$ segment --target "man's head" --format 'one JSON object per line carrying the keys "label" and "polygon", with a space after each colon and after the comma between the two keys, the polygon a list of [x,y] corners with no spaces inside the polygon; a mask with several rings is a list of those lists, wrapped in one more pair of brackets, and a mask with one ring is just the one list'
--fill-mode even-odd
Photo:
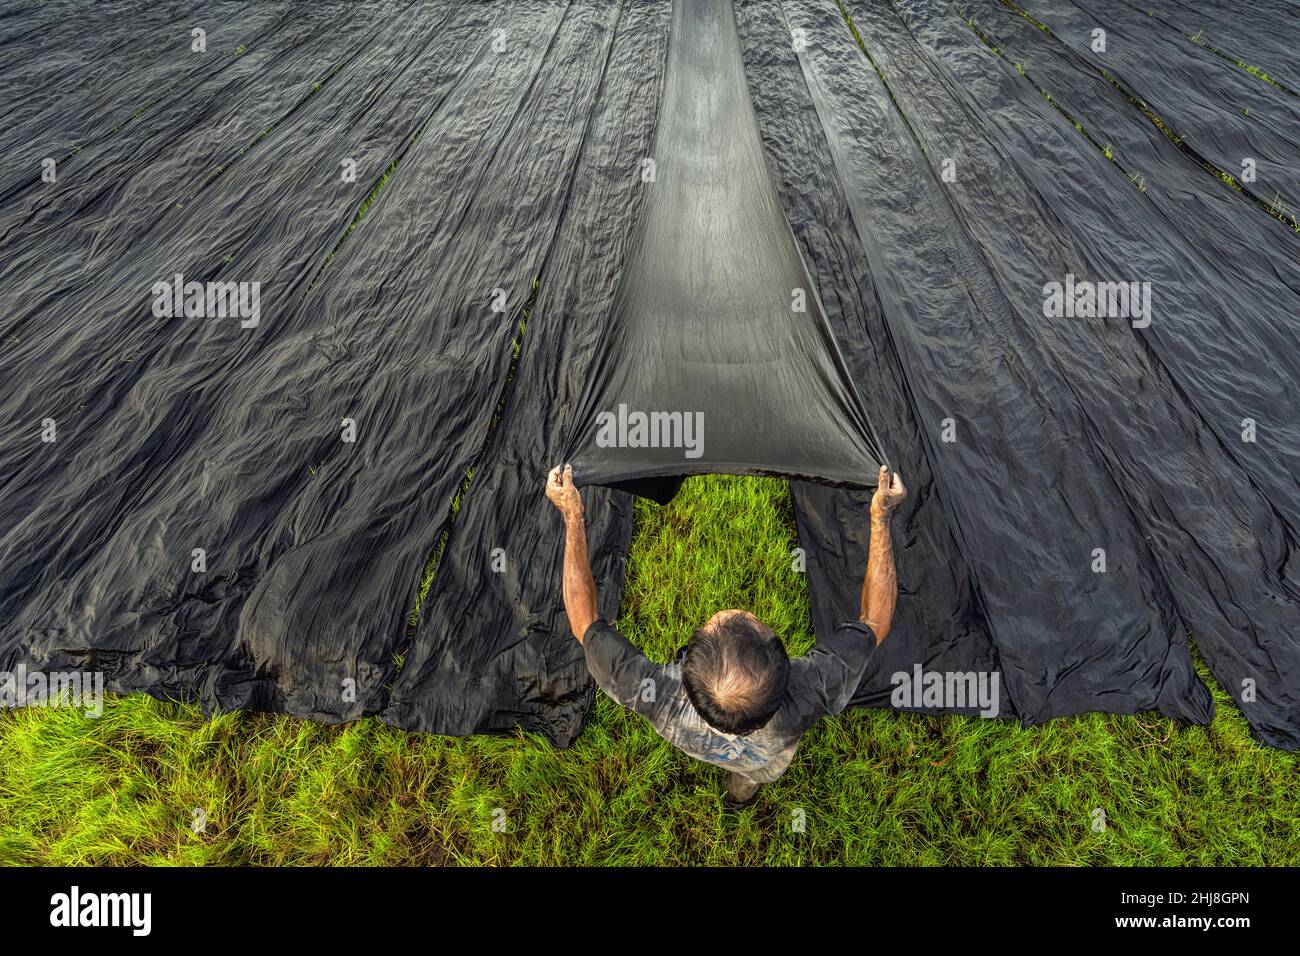
{"label": "man's head", "polygon": [[689,698],[696,710],[710,726],[725,733],[742,735],[762,728],[779,709],[787,687],[789,672],[789,657],[777,636],[750,613],[739,610],[726,610],[715,615],[693,635],[688,644],[682,670],[682,679]]}

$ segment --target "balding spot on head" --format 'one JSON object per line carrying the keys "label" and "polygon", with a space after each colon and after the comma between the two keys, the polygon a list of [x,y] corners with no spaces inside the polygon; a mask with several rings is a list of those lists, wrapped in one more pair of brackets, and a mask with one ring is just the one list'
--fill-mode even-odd
{"label": "balding spot on head", "polygon": [[[710,689],[713,697],[723,709],[732,710],[752,701],[757,683],[731,661],[724,666],[721,674],[716,677]],[[731,656],[724,654],[724,659]]]}
{"label": "balding spot on head", "polygon": [[692,704],[709,725],[726,733],[741,734],[753,732],[766,724],[780,706],[788,683],[789,661],[783,646],[774,633],[751,614],[741,611],[725,611],[714,615],[693,637],[688,647],[683,670],[683,681]]}

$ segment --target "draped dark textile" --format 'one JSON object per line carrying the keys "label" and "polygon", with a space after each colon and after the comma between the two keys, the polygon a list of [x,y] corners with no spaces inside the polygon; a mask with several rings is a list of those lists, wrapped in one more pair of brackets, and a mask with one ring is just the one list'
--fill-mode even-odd
{"label": "draped dark textile", "polygon": [[[594,691],[560,604],[560,524],[541,492],[548,467],[570,458],[582,482],[603,615],[618,615],[634,491],[664,500],[684,475],[723,472],[790,477],[817,632],[854,616],[867,548],[869,487],[886,458],[912,491],[894,522],[901,592],[896,623],[854,699],[860,705],[978,713],[979,706],[898,693],[900,674],[998,675],[997,715],[1032,723],[1087,711],[1155,711],[1191,724],[1210,721],[1213,701],[1192,665],[1192,641],[1263,744],[1300,748],[1300,97],[1294,4],[1259,0],[1248,18],[1223,0],[1136,7],[1122,0],[717,0],[453,2],[0,1],[0,672],[101,670],[110,689],[339,722],[371,714],[404,728],[459,734],[528,728],[566,746],[580,731]],[[158,285],[255,292],[257,316],[159,304]]]}

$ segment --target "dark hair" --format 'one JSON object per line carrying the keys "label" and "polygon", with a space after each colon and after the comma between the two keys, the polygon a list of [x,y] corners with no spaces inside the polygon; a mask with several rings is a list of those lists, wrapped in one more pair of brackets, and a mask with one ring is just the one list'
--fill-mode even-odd
{"label": "dark hair", "polygon": [[736,613],[697,630],[688,644],[682,669],[682,679],[689,699],[696,710],[711,727],[729,734],[747,734],[764,727],[780,707],[787,688],[789,673],[789,658],[783,645],[774,633],[749,615]]}

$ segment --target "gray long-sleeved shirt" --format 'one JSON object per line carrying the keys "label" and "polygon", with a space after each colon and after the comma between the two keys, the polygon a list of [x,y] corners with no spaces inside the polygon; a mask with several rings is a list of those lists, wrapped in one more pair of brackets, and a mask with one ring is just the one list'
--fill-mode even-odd
{"label": "gray long-sleeved shirt", "polygon": [[779,710],[765,726],[747,735],[728,735],[709,726],[692,705],[681,678],[682,663],[653,664],[610,624],[598,619],[587,629],[583,643],[588,669],[600,688],[616,702],[645,716],[662,737],[689,755],[763,783],[780,778],[793,759],[800,737],[819,717],[841,712],[859,685],[876,645],[874,633],[865,625],[848,621],[806,655],[792,660],[787,691]]}

